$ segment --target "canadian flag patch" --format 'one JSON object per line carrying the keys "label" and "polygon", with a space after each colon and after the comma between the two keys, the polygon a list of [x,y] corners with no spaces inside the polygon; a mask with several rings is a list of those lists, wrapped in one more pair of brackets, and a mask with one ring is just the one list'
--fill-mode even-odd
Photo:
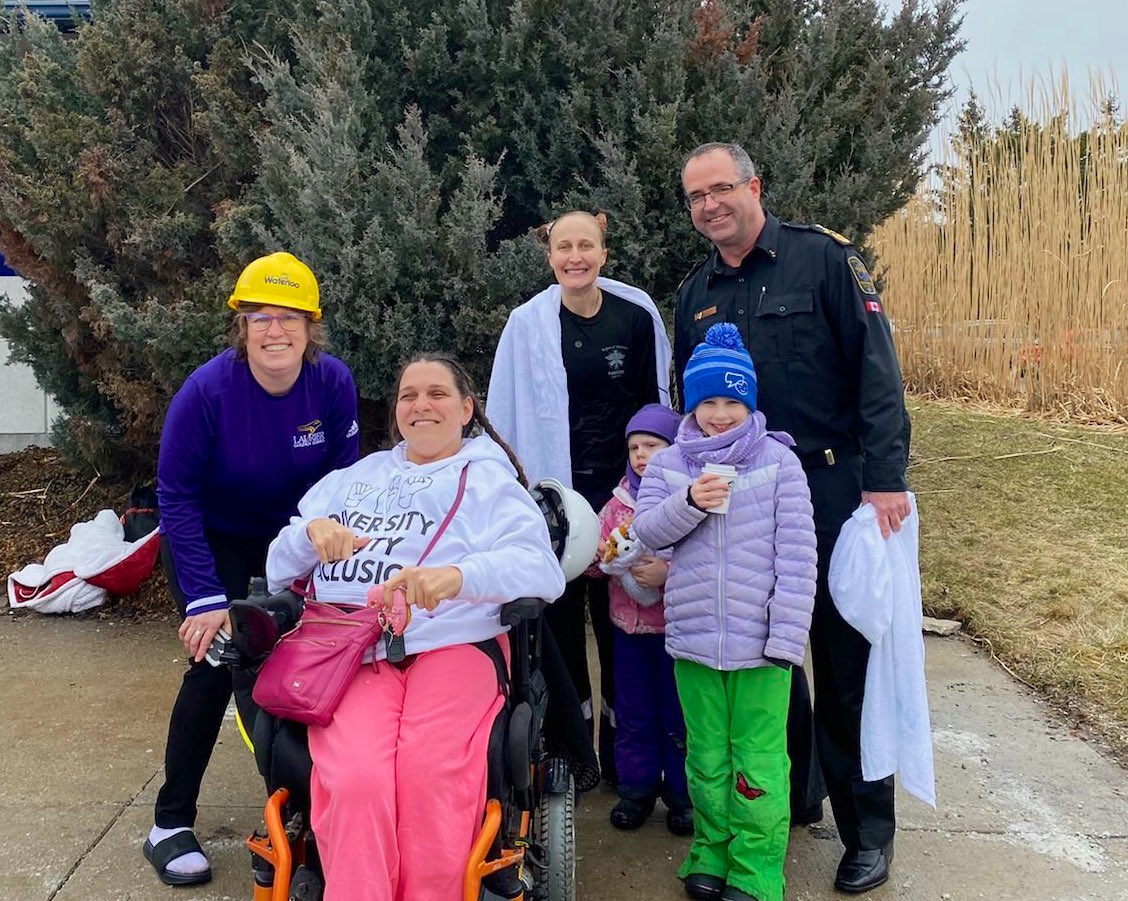
{"label": "canadian flag patch", "polygon": [[879,301],[875,300],[867,300],[865,303],[865,309],[869,312],[878,313],[882,313],[882,307]]}

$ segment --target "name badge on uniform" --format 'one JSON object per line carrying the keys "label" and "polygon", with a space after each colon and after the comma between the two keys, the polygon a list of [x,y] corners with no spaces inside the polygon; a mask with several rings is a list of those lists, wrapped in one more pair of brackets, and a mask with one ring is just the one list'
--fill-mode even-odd
{"label": "name badge on uniform", "polygon": [[693,318],[695,322],[697,322],[705,318],[715,315],[718,311],[718,307],[715,305],[695,313]]}

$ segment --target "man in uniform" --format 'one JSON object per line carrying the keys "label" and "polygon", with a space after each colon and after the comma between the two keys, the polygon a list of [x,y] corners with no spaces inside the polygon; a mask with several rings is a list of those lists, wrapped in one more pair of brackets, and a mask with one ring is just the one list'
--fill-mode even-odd
{"label": "man in uniform", "polygon": [[[685,201],[696,229],[713,243],[713,252],[688,275],[679,288],[675,314],[674,356],[680,397],[685,364],[711,324],[727,321],[739,326],[757,369],[760,407],[770,428],[791,434],[810,485],[818,543],[818,581],[810,640],[814,668],[814,735],[844,851],[834,882],[838,889],[855,894],[871,890],[887,881],[895,828],[893,779],[865,783],[860,764],[861,708],[870,644],[836,612],[827,585],[829,562],[840,528],[862,501],[874,505],[883,536],[897,530],[910,509],[905,478],[910,431],[900,371],[883,305],[863,261],[847,239],[822,227],[783,223],[762,208],[760,180],[747,153],[739,145],[714,143],[700,146],[687,157],[682,173]],[[789,748],[796,751],[795,725],[802,722],[805,680],[796,672],[801,697],[794,694]]]}

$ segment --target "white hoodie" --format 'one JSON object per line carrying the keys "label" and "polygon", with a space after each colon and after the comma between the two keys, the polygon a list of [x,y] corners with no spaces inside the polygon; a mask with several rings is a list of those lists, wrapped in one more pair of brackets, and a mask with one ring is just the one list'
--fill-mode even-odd
{"label": "white hoodie", "polygon": [[[417,465],[405,459],[403,442],[389,451],[373,453],[349,467],[332,472],[315,484],[298,503],[298,514],[270,545],[266,569],[270,591],[275,592],[312,573],[317,600],[344,605],[364,605],[369,587],[384,582],[404,566],[415,565],[455,500],[461,470],[469,463],[466,489],[457,513],[424,562],[425,566],[457,565],[464,579],[459,597],[442,602],[431,612],[416,607],[404,636],[406,653],[413,654],[456,644],[482,641],[506,631],[500,622],[499,605],[522,596],[556,599],[564,591],[565,579],[550,544],[545,520],[499,445],[486,435],[465,440],[458,454],[432,463]],[[347,523],[358,536],[370,536],[370,542],[347,560],[320,565],[305,528],[313,519],[326,516]],[[381,641],[375,659],[386,656]]]}

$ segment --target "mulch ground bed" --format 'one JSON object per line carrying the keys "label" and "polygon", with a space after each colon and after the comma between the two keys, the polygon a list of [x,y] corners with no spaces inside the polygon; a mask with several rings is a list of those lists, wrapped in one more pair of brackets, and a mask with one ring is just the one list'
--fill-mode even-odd
{"label": "mulch ground bed", "polygon": [[[57,451],[49,448],[30,448],[19,452],[0,456],[0,578],[6,580],[7,575],[32,562],[41,562],[52,548],[68,539],[71,525],[92,519],[101,509],[111,509],[120,515],[126,508],[131,486],[111,483],[91,473],[78,473],[64,463]],[[109,597],[103,605],[79,616],[127,618],[164,618],[176,615],[159,562],[156,570],[136,594],[122,598]],[[7,609],[5,595],[0,609]]]}

